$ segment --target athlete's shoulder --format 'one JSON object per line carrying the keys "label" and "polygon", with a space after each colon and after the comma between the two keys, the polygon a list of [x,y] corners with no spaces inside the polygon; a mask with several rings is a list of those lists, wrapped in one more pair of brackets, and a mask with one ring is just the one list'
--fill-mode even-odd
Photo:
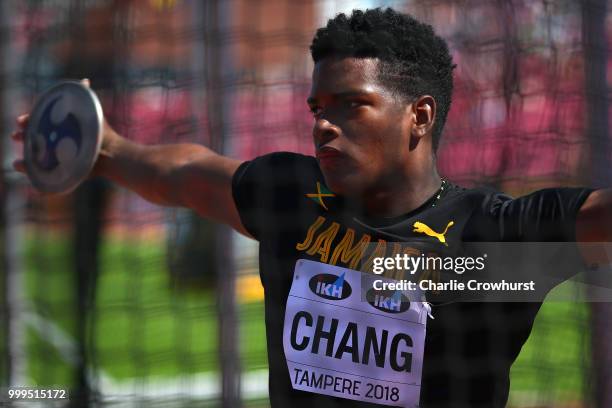
{"label": "athlete's shoulder", "polygon": [[471,201],[471,204],[479,206],[483,208],[495,208],[512,199],[510,195],[487,186],[482,186],[470,188],[464,187],[449,181],[449,186],[447,194],[447,198],[453,198]]}
{"label": "athlete's shoulder", "polygon": [[289,219],[293,220],[299,216],[300,206],[305,199],[304,194],[315,185],[317,180],[321,180],[320,171],[315,158],[291,152],[277,152],[263,155],[242,163],[234,175],[232,183],[233,196],[244,226],[252,236],[259,240],[265,239],[270,234],[286,224],[284,220]]}
{"label": "athlete's shoulder", "polygon": [[261,193],[265,191],[270,194],[297,194],[297,190],[302,191],[306,186],[310,186],[323,178],[317,161],[314,157],[290,152],[274,152],[257,157],[252,160],[244,162],[235,173],[233,180],[233,190],[238,190],[245,186],[250,186]]}
{"label": "athlete's shoulder", "polygon": [[315,174],[320,171],[316,160],[314,157],[292,152],[274,152],[259,156],[251,160],[243,162],[236,172],[234,177],[235,181],[253,178],[271,181],[277,180],[288,181],[292,179],[300,179],[310,174]]}
{"label": "athlete's shoulder", "polygon": [[462,214],[463,223],[462,240],[467,242],[498,241],[501,235],[499,232],[499,214],[503,213],[503,209],[508,203],[512,201],[512,197],[491,187],[485,186],[480,186],[472,188],[463,187],[453,184],[448,192],[447,207],[459,214]]}

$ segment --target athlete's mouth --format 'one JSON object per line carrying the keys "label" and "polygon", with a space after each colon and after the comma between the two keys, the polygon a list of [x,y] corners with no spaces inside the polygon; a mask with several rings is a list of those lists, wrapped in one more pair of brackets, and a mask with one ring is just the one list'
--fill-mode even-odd
{"label": "athlete's mouth", "polygon": [[316,156],[319,160],[326,159],[336,159],[341,157],[345,155],[344,154],[338,150],[332,147],[327,146],[323,146],[319,148],[318,148],[316,152]]}

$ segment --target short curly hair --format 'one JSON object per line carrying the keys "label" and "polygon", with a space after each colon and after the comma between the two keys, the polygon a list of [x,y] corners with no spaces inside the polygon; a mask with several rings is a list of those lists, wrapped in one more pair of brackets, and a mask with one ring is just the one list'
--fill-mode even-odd
{"label": "short curly hair", "polygon": [[453,85],[452,72],[455,67],[446,42],[435,34],[431,26],[418,21],[410,15],[400,13],[390,8],[385,9],[377,8],[364,11],[354,9],[349,17],[343,13],[329,20],[326,26],[317,30],[310,47],[312,57],[315,63],[328,57],[378,58],[381,62],[379,66],[379,79],[383,85],[407,100],[412,100],[423,95],[430,95],[436,100],[437,110],[432,135],[433,151],[437,150],[443,127],[450,107]]}

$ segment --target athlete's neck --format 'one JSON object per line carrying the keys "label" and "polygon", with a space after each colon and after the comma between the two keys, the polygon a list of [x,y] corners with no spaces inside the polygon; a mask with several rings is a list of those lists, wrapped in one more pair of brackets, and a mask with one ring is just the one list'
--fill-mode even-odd
{"label": "athlete's neck", "polygon": [[396,217],[410,212],[420,207],[437,193],[441,185],[441,179],[433,162],[432,166],[424,169],[420,172],[412,170],[410,175],[401,174],[388,182],[379,184],[375,187],[365,192],[362,196],[360,201],[367,215],[382,217]]}

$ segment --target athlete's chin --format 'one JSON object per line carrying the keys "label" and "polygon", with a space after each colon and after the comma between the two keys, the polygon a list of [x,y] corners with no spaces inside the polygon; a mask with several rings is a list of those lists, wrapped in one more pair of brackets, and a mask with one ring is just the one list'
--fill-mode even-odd
{"label": "athlete's chin", "polygon": [[323,173],[327,187],[336,194],[346,196],[358,195],[360,191],[363,191],[363,187],[362,178],[356,173],[343,173],[335,172],[331,173],[323,171]]}

